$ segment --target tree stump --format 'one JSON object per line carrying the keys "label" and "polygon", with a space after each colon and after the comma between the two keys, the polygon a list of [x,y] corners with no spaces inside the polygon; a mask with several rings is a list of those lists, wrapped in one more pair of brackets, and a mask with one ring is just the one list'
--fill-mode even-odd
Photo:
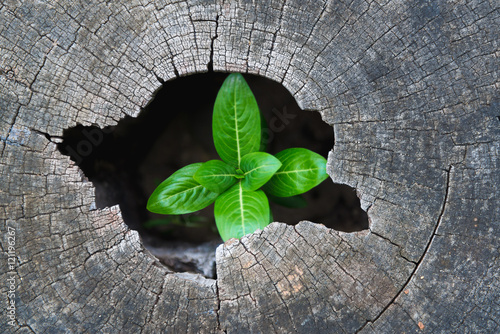
{"label": "tree stump", "polygon": [[[1,332],[65,333],[69,332],[274,333],[345,333],[473,332],[494,333],[500,331],[499,234],[499,146],[500,130],[498,41],[500,12],[496,1],[307,1],[230,2],[193,0],[154,3],[137,0],[123,2],[4,2],[0,7],[0,80],[2,88],[0,102],[0,185],[2,313]],[[329,156],[328,171],[333,181],[355,187],[370,221],[369,231],[341,233],[307,221],[293,227],[278,222],[238,241],[229,241],[217,249],[217,281],[186,273],[169,273],[143,246],[137,233],[123,224],[119,207],[95,209],[94,189],[73,161],[56,150],[64,129],[80,124],[103,127],[114,124],[126,115],[136,116],[165,80],[211,70],[257,74],[282,83],[293,94],[302,108],[318,110],[335,131],[335,145]]]}

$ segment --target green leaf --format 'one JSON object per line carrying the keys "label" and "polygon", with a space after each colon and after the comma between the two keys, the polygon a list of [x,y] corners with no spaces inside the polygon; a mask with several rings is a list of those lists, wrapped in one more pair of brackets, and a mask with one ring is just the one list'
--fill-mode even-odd
{"label": "green leaf", "polygon": [[280,168],[263,188],[268,194],[279,197],[287,197],[297,195],[306,192],[319,184],[327,178],[326,167],[326,159],[320,155],[304,148],[290,148],[280,152],[275,156],[283,163]]}
{"label": "green leaf", "polygon": [[243,190],[242,182],[238,183],[219,196],[215,202],[214,212],[217,228],[223,240],[226,241],[232,238],[239,238],[247,234],[255,232],[258,229],[262,229],[270,223],[270,213],[269,204],[266,196],[263,191],[247,191]]}
{"label": "green leaf", "polygon": [[183,214],[197,211],[202,209],[214,202],[218,194],[210,191],[198,183],[193,176],[203,163],[195,163],[184,167],[175,172],[158,186],[154,191],[150,197],[147,204],[147,209],[153,213],[168,214]]}
{"label": "green leaf", "polygon": [[194,179],[203,186],[209,190],[216,193],[222,193],[237,182],[237,180],[235,176],[236,172],[235,168],[222,161],[218,160],[211,160],[202,164],[202,165],[194,175]]}
{"label": "green leaf", "polygon": [[301,195],[297,195],[289,197],[281,197],[273,196],[268,194],[268,199],[273,202],[279,205],[289,208],[302,208],[307,206],[307,202],[303,196]]}
{"label": "green leaf", "polygon": [[247,154],[259,150],[261,138],[260,115],[258,105],[252,92],[242,75],[238,73],[233,73],[228,76],[219,90],[214,107],[212,128],[215,147],[222,160],[235,167],[240,168],[241,158]]}
{"label": "green leaf", "polygon": [[253,152],[242,157],[241,164],[241,168],[245,173],[245,177],[242,181],[243,189],[248,191],[257,190],[265,184],[281,166],[281,162],[276,158],[270,154],[263,152]]}

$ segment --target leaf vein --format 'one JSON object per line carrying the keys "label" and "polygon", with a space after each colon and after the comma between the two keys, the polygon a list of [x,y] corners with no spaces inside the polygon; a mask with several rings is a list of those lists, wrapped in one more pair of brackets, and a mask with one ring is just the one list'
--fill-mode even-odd
{"label": "leaf vein", "polygon": [[312,169],[304,169],[300,170],[284,171],[278,171],[274,174],[276,175],[283,174],[297,173],[304,172],[315,171],[321,169],[319,168],[314,168]]}

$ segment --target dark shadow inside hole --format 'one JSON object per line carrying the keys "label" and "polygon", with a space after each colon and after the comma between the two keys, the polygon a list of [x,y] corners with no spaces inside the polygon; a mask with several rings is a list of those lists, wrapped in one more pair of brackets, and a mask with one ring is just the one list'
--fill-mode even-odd
{"label": "dark shadow inside hole", "polygon": [[[59,149],[62,153],[70,156],[96,188],[96,207],[101,208],[119,204],[126,224],[140,233],[145,245],[169,267],[176,271],[196,271],[213,278],[214,269],[207,261],[207,254],[213,255],[213,251],[221,241],[216,230],[213,215],[213,205],[196,213],[180,216],[165,216],[153,214],[146,210],[147,199],[157,185],[178,169],[188,164],[219,158],[213,145],[211,129],[213,105],[218,91],[227,74],[221,73],[206,73],[181,78],[165,83],[157,92],[154,98],[137,118],[125,117],[116,126],[104,128],[79,126],[65,130]],[[300,110],[294,99],[281,84],[258,76],[244,75],[255,96],[269,127],[263,131],[263,136],[268,139],[268,151],[273,154],[290,147],[305,147],[326,157],[334,144],[333,129],[322,121],[318,112]],[[360,208],[359,200],[351,187],[335,184],[329,179],[304,195],[308,205],[304,208],[290,209],[271,203],[274,220],[294,224],[302,220],[309,220],[337,230],[349,232],[362,230],[368,228],[367,214]],[[162,259],[161,251],[169,254]]]}

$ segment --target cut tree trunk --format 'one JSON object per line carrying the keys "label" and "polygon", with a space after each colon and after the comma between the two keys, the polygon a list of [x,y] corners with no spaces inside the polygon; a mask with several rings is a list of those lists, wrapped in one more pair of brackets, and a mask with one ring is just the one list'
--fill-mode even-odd
{"label": "cut tree trunk", "polygon": [[[0,6],[0,140],[1,297],[0,332],[66,333],[70,332],[273,333],[401,333],[500,332],[499,173],[500,116],[498,43],[500,16],[498,1],[295,1],[231,2],[193,0],[155,3],[137,0],[121,2],[75,1],[5,1]],[[111,126],[126,115],[136,116],[165,80],[209,70],[258,74],[280,82],[293,94],[302,108],[318,110],[335,132],[335,146],[329,154],[328,171],[333,181],[355,187],[369,218],[370,230],[344,234],[307,221],[295,226],[276,223],[238,241],[229,241],[217,249],[217,281],[186,273],[170,273],[143,246],[137,233],[123,224],[119,206],[96,210],[94,190],[75,163],[56,149],[64,130],[77,124]],[[15,301],[15,312],[7,308],[9,300]]]}

